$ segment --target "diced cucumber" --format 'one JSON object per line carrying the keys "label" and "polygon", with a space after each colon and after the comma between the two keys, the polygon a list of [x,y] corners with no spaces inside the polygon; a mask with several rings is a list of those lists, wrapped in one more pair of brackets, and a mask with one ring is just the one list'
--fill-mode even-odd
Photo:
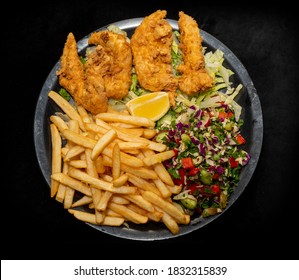
{"label": "diced cucumber", "polygon": [[158,142],[161,143],[165,141],[163,138],[168,135],[168,132],[162,132],[158,134],[155,139],[157,143]]}
{"label": "diced cucumber", "polygon": [[190,210],[194,210],[197,206],[197,200],[195,200],[190,198],[186,198],[181,200],[180,201],[184,207],[185,207]]}
{"label": "diced cucumber", "polygon": [[203,184],[207,185],[211,185],[212,181],[212,176],[209,172],[204,169],[201,169],[200,172],[200,179]]}

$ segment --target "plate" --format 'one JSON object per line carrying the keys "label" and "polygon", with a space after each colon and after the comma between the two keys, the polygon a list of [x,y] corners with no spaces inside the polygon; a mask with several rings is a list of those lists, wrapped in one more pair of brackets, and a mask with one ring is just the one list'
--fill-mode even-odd
{"label": "plate", "polygon": [[[119,227],[99,226],[86,223],[91,227],[104,233],[122,238],[136,240],[142,240],[146,241],[168,239],[188,234],[205,226],[214,220],[221,217],[240,196],[248,184],[255,171],[259,158],[262,146],[263,134],[263,121],[261,105],[254,85],[247,71],[241,62],[228,47],[210,34],[201,29],[201,35],[203,38],[203,46],[207,46],[207,51],[219,49],[224,53],[225,61],[224,66],[229,68],[235,73],[232,77],[231,81],[236,85],[242,82],[243,88],[235,100],[243,107],[241,118],[245,121],[242,130],[242,134],[246,138],[246,143],[243,147],[251,156],[251,160],[241,171],[239,184],[230,197],[227,207],[220,214],[206,218],[194,218],[189,225],[180,225],[180,234],[174,235],[170,232],[163,223],[150,222],[144,225],[140,225],[130,224],[130,228],[124,227]],[[50,90],[58,91],[60,87],[56,76],[56,72],[60,67],[60,62],[58,61],[53,68],[46,79],[42,88],[36,105],[36,109],[34,119],[34,136],[35,148],[38,162],[43,176],[50,187],[51,161],[51,141],[49,125],[50,125],[49,117],[54,113],[61,110],[47,97]],[[134,18],[112,23],[127,32],[127,36],[131,37],[136,27],[142,22],[143,18]],[[91,34],[89,34],[77,42],[78,52],[84,54],[88,44],[88,39]],[[167,18],[174,30],[178,30],[178,21]],[[107,25],[94,31],[106,29]]]}

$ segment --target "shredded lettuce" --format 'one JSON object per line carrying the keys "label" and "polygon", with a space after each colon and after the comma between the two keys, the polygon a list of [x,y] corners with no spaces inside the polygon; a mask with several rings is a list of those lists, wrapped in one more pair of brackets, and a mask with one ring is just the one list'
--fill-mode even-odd
{"label": "shredded lettuce", "polygon": [[236,119],[238,120],[241,114],[242,107],[234,101],[235,98],[243,87],[240,83],[236,88],[232,87],[232,83],[229,78],[235,73],[227,68],[223,66],[224,58],[224,53],[218,49],[214,52],[210,51],[204,54],[207,72],[214,78],[215,82],[214,86],[208,90],[197,95],[191,97],[185,94],[181,93],[176,96],[176,101],[188,107],[195,105],[201,109],[205,108],[214,107],[219,107],[223,103],[228,104],[232,104],[236,112]]}

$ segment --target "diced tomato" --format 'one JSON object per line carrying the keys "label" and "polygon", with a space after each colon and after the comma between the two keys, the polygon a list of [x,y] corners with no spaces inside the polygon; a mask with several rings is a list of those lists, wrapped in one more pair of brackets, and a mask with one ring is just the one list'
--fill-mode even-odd
{"label": "diced tomato", "polygon": [[186,175],[186,171],[183,169],[181,167],[178,171],[181,179],[184,180]]}
{"label": "diced tomato", "polygon": [[230,111],[228,112],[219,111],[219,113],[218,118],[220,119],[223,118],[221,119],[230,118],[235,115],[233,113],[233,112]]}
{"label": "diced tomato", "polygon": [[221,193],[221,189],[219,185],[217,185],[215,184],[211,186],[211,191],[217,195],[219,195]]}
{"label": "diced tomato", "polygon": [[230,166],[231,168],[235,168],[239,165],[238,161],[236,161],[233,157],[229,157]]}
{"label": "diced tomato", "polygon": [[177,157],[179,152],[178,149],[173,149],[174,153],[175,153],[174,156],[175,157]]}
{"label": "diced tomato", "polygon": [[239,145],[244,144],[246,141],[244,137],[240,134],[239,133],[236,137],[236,140]]}
{"label": "diced tomato", "polygon": [[197,175],[200,170],[200,169],[201,168],[195,167],[191,169],[190,170],[188,173],[189,176],[193,176]]}
{"label": "diced tomato", "polygon": [[211,125],[211,122],[210,117],[204,126],[207,127]]}
{"label": "diced tomato", "polygon": [[192,158],[188,157],[189,158],[182,158],[182,165],[184,169],[190,169],[194,168],[194,166]]}
{"label": "diced tomato", "polygon": [[206,190],[210,189],[210,187],[208,186],[202,186],[197,189],[200,191],[201,195],[205,196],[206,197],[210,197],[214,195]]}
{"label": "diced tomato", "polygon": [[198,186],[196,185],[190,185],[192,186],[188,186],[188,190],[189,189],[191,194],[193,194],[197,189],[198,191]]}
{"label": "diced tomato", "polygon": [[182,186],[183,185],[183,181],[180,179],[178,179],[174,178],[173,181],[175,185]]}
{"label": "diced tomato", "polygon": [[219,112],[218,117],[219,119],[223,119],[227,118],[228,114],[226,112],[220,111]]}
{"label": "diced tomato", "polygon": [[219,174],[218,173],[214,173],[213,178],[213,180],[218,180],[219,178]]}
{"label": "diced tomato", "polygon": [[227,113],[227,118],[230,118],[234,116],[234,113],[230,111]]}
{"label": "diced tomato", "polygon": [[178,171],[180,178],[178,179],[179,178],[174,178],[173,180],[175,185],[179,185],[181,186],[185,185],[185,183],[186,171],[182,168],[181,167]]}

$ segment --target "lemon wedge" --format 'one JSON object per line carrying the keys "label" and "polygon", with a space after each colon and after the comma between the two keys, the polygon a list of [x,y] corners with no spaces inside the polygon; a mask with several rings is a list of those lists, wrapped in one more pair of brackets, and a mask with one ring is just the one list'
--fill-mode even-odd
{"label": "lemon wedge", "polygon": [[168,93],[166,92],[152,92],[154,93],[149,93],[135,98],[126,103],[126,105],[127,109],[131,115],[136,116],[145,117],[151,119],[152,121],[156,121],[163,117],[166,114],[170,107],[170,103]]}

